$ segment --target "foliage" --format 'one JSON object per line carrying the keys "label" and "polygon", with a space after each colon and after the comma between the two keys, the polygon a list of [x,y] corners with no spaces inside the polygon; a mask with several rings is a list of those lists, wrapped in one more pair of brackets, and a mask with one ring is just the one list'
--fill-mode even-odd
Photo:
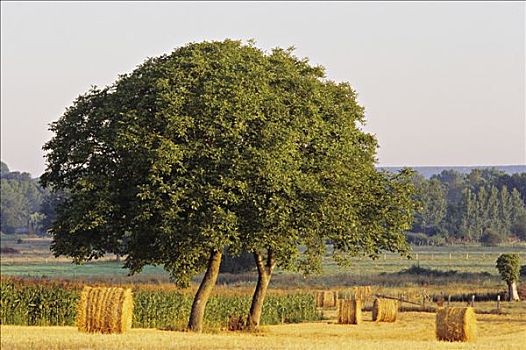
{"label": "foliage", "polygon": [[66,201],[67,197],[67,193],[63,191],[56,191],[44,190],[43,195],[42,201],[40,207],[40,212],[44,215],[41,223],[43,231],[47,232],[51,228],[57,217],[57,208]]}
{"label": "foliage", "polygon": [[38,225],[42,218],[40,213],[38,213],[42,199],[42,190],[36,181],[32,179],[29,173],[10,172],[8,167],[2,162],[2,172],[0,177],[1,185],[1,231],[5,233],[13,233],[17,230],[23,229],[31,233],[40,233],[40,228]]}
{"label": "foliage", "polygon": [[503,237],[499,232],[494,229],[490,228],[488,228],[484,234],[482,236],[480,240],[483,245],[488,246],[497,246],[498,244],[503,242]]}
{"label": "foliage", "polygon": [[[77,306],[81,291],[79,288],[74,288],[57,284],[26,284],[17,282],[3,281],[0,285],[0,324],[33,325],[75,325]],[[187,291],[167,290],[146,287],[142,288],[134,288],[134,327],[149,328],[182,328],[188,317],[192,301],[192,295]],[[272,295],[267,298],[262,318],[264,324],[292,323],[319,319],[320,315],[316,311],[314,296],[309,293],[294,293]],[[205,321],[208,327],[216,328],[225,326],[230,315],[246,314],[250,304],[250,296],[246,294],[242,295],[228,294],[212,296],[207,306]]]}
{"label": "foliage", "polygon": [[229,249],[232,253],[270,251],[280,266],[309,272],[318,270],[326,239],[332,241],[338,262],[360,253],[375,258],[383,250],[407,253],[408,248],[402,233],[409,228],[413,216],[412,187],[409,170],[394,175],[374,170],[376,139],[359,128],[364,122],[363,108],[356,103],[356,94],[348,83],[336,83],[325,79],[324,70],[294,56],[291,50],[276,49],[267,54],[251,45],[228,40],[221,42],[202,42],[181,47],[170,54],[148,60],[130,74],[123,76],[104,90],[95,88],[78,98],[62,117],[50,126],[54,136],[44,147],[48,164],[41,183],[55,191],[68,191],[68,198],[60,205],[52,229],[54,254],[72,256],[76,262],[99,258],[109,252],[126,254],[125,264],[134,274],[150,263],[163,266],[179,285],[187,285],[192,276],[203,270],[211,252]]}
{"label": "foliage", "polygon": [[502,280],[503,280],[510,284],[519,280],[520,272],[520,258],[518,254],[503,254],[498,257],[496,262],[496,266],[501,276]]}
{"label": "foliage", "polygon": [[[494,169],[473,169],[470,173],[464,175],[452,170],[446,170],[428,180],[422,177],[415,177],[413,180],[418,190],[415,199],[421,203],[421,207],[417,213],[412,230],[417,233],[424,233],[428,235],[434,235],[439,234],[446,237],[448,241],[475,242],[492,245],[516,238],[524,240],[526,236],[526,209],[524,193],[519,191],[526,189],[526,177],[521,174],[507,175]],[[446,207],[445,216],[443,213],[444,203]]]}
{"label": "foliage", "polygon": [[79,295],[78,291],[64,288],[33,284],[26,286],[22,286],[15,283],[2,281],[0,285],[0,324],[33,325],[71,325],[75,324],[76,310]]}
{"label": "foliage", "polygon": [[235,208],[246,190],[243,167],[250,155],[251,141],[256,142],[258,125],[264,121],[265,90],[269,89],[268,61],[259,49],[229,40],[221,42],[190,44],[167,55],[148,60],[133,72],[122,77],[109,88],[94,89],[79,98],[51,128],[55,135],[46,145],[48,166],[41,183],[56,190],[68,190],[71,196],[57,209],[58,216],[51,230],[54,238],[53,252],[71,256],[78,262],[100,257],[108,252],[127,253],[125,264],[134,274],[148,264],[162,265],[180,286],[188,284],[192,276],[204,269],[211,250],[222,250],[239,242],[237,235],[238,220]]}
{"label": "foliage", "polygon": [[408,243],[415,245],[430,245],[431,241],[430,236],[427,235],[423,233],[406,232],[406,239]]}
{"label": "foliage", "polygon": [[414,227],[427,233],[434,233],[432,228],[436,228],[445,217],[447,209],[446,193],[445,186],[436,177],[428,181],[421,176],[415,176],[414,181],[417,188],[417,200],[419,200],[422,206],[415,216]]}
{"label": "foliage", "polygon": [[6,163],[5,163],[1,161],[0,162],[0,175],[3,176],[3,175],[8,173],[10,172],[9,168]]}
{"label": "foliage", "polygon": [[526,241],[526,214],[518,214],[516,218],[514,223],[512,224],[511,229],[512,234],[516,235],[519,238],[524,241]]}
{"label": "foliage", "polygon": [[470,273],[464,272],[460,272],[456,270],[450,270],[446,271],[428,268],[422,267],[413,264],[410,268],[404,269],[397,273],[399,275],[413,275],[424,276],[436,279],[442,277],[454,277],[458,276],[462,279],[486,278],[491,277],[491,274],[487,272]]}

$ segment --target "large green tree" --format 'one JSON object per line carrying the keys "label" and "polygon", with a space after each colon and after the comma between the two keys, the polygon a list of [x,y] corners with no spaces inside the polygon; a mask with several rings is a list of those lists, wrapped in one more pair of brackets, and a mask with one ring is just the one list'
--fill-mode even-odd
{"label": "large green tree", "polygon": [[206,271],[194,300],[189,321],[190,330],[200,331],[207,301],[216,280],[223,250],[228,247],[235,249],[238,242],[238,218],[235,210],[247,187],[243,178],[246,152],[251,140],[257,140],[254,130],[266,119],[260,104],[267,98],[268,82],[268,59],[259,49],[232,41],[219,42],[191,44],[176,50],[171,54],[148,60],[130,74],[123,76],[111,86],[104,89],[93,89],[79,98],[51,128],[55,135],[46,145],[48,166],[42,177],[42,183],[56,191],[68,191],[68,197],[57,210],[57,218],[51,229],[54,239],[52,246],[54,253],[72,256],[77,262],[100,257],[108,252],[126,255],[125,265],[135,274],[148,264],[163,265],[178,285],[187,285],[195,274]]}
{"label": "large green tree", "polygon": [[53,191],[67,193],[56,210],[56,218],[50,230],[53,236],[52,248],[55,254],[72,256],[76,262],[99,258],[107,253],[126,255],[125,265],[134,274],[148,264],[162,265],[179,285],[187,285],[195,274],[205,272],[193,302],[188,328],[200,332],[206,303],[218,276],[223,250],[235,255],[244,251],[253,253],[260,276],[249,315],[250,325],[258,326],[262,303],[272,270],[276,265],[309,271],[318,267],[327,239],[333,242],[336,256],[341,259],[361,253],[374,257],[382,250],[407,251],[407,246],[400,232],[409,227],[412,215],[411,189],[407,181],[409,174],[388,175],[374,170],[376,143],[373,137],[361,131],[359,125],[363,120],[363,109],[356,103],[355,94],[348,84],[336,84],[325,79],[323,70],[295,57],[290,50],[276,49],[267,54],[250,44],[228,41],[189,44],[161,57],[149,59],[130,74],[123,76],[104,90],[95,88],[79,98],[51,128],[55,135],[45,146],[48,164],[41,182]]}
{"label": "large green tree", "polygon": [[412,189],[408,172],[392,175],[378,172],[374,169],[376,146],[374,137],[360,130],[360,126],[364,121],[363,108],[357,104],[355,91],[346,83],[338,84],[325,79],[323,70],[293,56],[291,51],[274,50],[270,56],[272,80],[269,104],[265,107],[266,123],[261,124],[257,145],[250,149],[250,165],[245,176],[248,184],[247,193],[239,210],[240,234],[244,250],[253,251],[258,273],[258,280],[247,321],[249,330],[259,325],[263,302],[275,266],[306,272],[319,271],[321,258],[325,252],[327,239],[333,243],[333,253],[340,263],[350,256],[363,254],[374,257],[382,250],[407,252],[407,246],[401,232],[410,227],[413,212]]}

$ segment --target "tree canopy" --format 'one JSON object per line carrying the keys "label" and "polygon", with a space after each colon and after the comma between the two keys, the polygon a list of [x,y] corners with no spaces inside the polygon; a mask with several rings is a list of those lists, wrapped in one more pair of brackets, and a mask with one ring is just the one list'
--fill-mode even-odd
{"label": "tree canopy", "polygon": [[501,254],[498,258],[496,262],[496,266],[500,274],[502,279],[507,283],[508,287],[508,300],[511,301],[520,300],[516,285],[520,277],[520,258],[519,254]]}
{"label": "tree canopy", "polygon": [[109,252],[125,255],[125,265],[133,274],[149,264],[163,265],[178,285],[187,285],[194,274],[207,270],[192,307],[190,328],[200,329],[198,320],[217,276],[223,251],[253,253],[261,276],[262,268],[269,277],[274,265],[308,271],[317,270],[327,240],[333,244],[333,253],[340,263],[359,253],[375,258],[383,249],[405,253],[409,250],[402,233],[411,226],[413,210],[411,175],[407,170],[395,175],[377,171],[374,166],[377,143],[373,136],[362,131],[361,126],[365,119],[363,109],[356,101],[356,94],[348,83],[336,83],[325,78],[324,69],[296,57],[291,50],[275,49],[267,54],[250,44],[227,40],[222,42],[193,43],[177,49],[170,54],[149,59],[131,73],[121,76],[113,85],[100,89],[95,87],[77,99],[59,120],[52,124],[53,138],[44,146],[48,164],[41,183],[56,192],[63,192],[51,229],[54,254],[72,256],[78,262],[98,258]]}
{"label": "tree canopy", "polygon": [[519,280],[520,272],[520,258],[518,254],[501,254],[498,258],[496,262],[496,266],[502,278],[505,282],[510,283],[516,282]]}
{"label": "tree canopy", "polygon": [[0,178],[1,184],[1,211],[0,215],[1,221],[1,232],[10,234],[22,230],[28,233],[41,233],[41,222],[43,218],[39,211],[43,196],[43,191],[36,180],[32,179],[30,174],[25,172],[21,173],[17,171],[11,172],[5,163],[2,161]]}

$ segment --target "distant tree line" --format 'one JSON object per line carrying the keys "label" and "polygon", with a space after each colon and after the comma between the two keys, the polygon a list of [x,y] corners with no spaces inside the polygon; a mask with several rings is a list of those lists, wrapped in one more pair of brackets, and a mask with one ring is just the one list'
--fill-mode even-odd
{"label": "distant tree line", "polygon": [[40,211],[43,195],[43,190],[35,179],[32,179],[29,173],[11,172],[6,164],[2,162],[1,167],[1,231],[4,233],[36,233],[41,232],[42,228],[43,215]]}
{"label": "distant tree line", "polygon": [[0,214],[1,232],[7,234],[15,234],[13,233],[45,235],[55,218],[55,211],[57,204],[64,199],[64,192],[52,193],[41,186],[38,178],[32,178],[30,174],[26,172],[10,171],[9,167],[3,162],[1,162],[1,171],[0,175],[1,187],[1,210]]}
{"label": "distant tree line", "polygon": [[[415,175],[413,179],[417,192],[415,199],[419,202],[419,209],[416,214],[411,232],[407,233],[407,239],[414,244],[477,243],[490,245],[517,240],[526,241],[526,172],[510,175],[495,169],[474,169],[468,175],[452,170],[445,170],[429,179],[421,175]],[[44,190],[36,179],[32,179],[29,173],[11,172],[6,164],[1,162],[1,232],[9,234],[18,233],[45,234],[55,217],[55,208],[64,198],[66,194]],[[231,268],[229,263],[225,263],[224,270],[235,272],[235,267]],[[234,258],[233,265],[238,265],[238,258]],[[252,258],[243,255],[243,259],[249,260]]]}
{"label": "distant tree line", "polygon": [[417,189],[416,198],[420,205],[420,209],[415,216],[412,232],[408,234],[408,240],[417,244],[437,244],[461,242],[480,242],[487,245],[520,240],[526,240],[526,173],[510,175],[494,169],[474,169],[468,174],[464,174],[451,170],[445,170],[429,179],[419,175],[414,177],[414,182]]}

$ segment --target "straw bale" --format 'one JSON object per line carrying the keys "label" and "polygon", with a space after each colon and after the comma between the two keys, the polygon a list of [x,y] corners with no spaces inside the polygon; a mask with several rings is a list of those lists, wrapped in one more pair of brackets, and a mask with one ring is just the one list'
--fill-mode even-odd
{"label": "straw bale", "polygon": [[476,319],[474,311],[472,307],[448,307],[444,308],[438,308],[436,316],[436,335],[438,340],[449,341],[471,342],[475,341],[476,335]]}
{"label": "straw bale", "polygon": [[353,292],[354,296],[354,299],[356,299],[360,300],[363,304],[367,302],[370,298],[372,293],[371,291],[371,287],[369,286],[359,286],[354,288]]}
{"label": "straw bale", "polygon": [[379,298],[374,301],[373,305],[372,314],[373,321],[380,322],[392,322],[396,321],[399,306],[397,300],[387,299],[383,299]]}
{"label": "straw bale", "polygon": [[324,308],[329,307],[334,307],[336,306],[337,296],[337,292],[335,291],[318,291],[316,294],[316,306]]}
{"label": "straw bale", "polygon": [[361,309],[362,305],[360,300],[349,300],[339,299],[337,303],[338,319],[338,323],[343,324],[360,324],[362,319],[362,313]]}
{"label": "straw bale", "polygon": [[77,310],[77,318],[76,323],[79,331],[91,333],[123,333],[131,328],[133,313],[133,297],[131,289],[94,287],[86,287],[82,290]]}

